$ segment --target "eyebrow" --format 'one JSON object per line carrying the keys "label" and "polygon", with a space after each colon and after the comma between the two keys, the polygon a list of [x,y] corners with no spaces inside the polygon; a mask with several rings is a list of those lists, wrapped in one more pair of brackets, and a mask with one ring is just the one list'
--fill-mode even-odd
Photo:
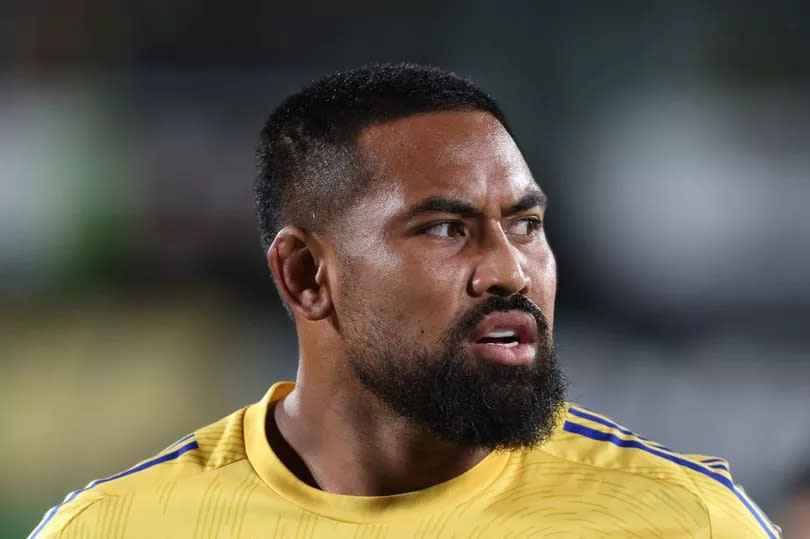
{"label": "eyebrow", "polygon": [[[461,199],[443,196],[434,196],[426,199],[406,211],[406,218],[412,218],[425,213],[446,213],[455,214],[465,217],[475,217],[480,216],[482,212],[470,203]],[[544,210],[547,205],[547,197],[542,191],[536,190],[526,194],[506,210],[505,214],[511,214],[526,210],[535,207],[539,207]]]}
{"label": "eyebrow", "polygon": [[515,213],[535,207],[539,207],[544,210],[547,206],[548,201],[546,196],[542,191],[536,190],[530,192],[525,195],[516,203],[509,208],[506,213],[509,214]]}

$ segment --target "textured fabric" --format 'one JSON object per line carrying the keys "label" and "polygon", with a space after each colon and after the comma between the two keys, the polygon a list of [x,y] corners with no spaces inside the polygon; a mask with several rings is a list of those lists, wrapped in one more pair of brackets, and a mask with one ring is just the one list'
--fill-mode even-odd
{"label": "textured fabric", "polygon": [[63,503],[48,511],[30,537],[97,538],[284,538],[509,537],[713,537],[717,538],[780,537],[780,532],[732,480],[726,461],[712,457],[680,454],[635,434],[605,416],[571,404],[551,439],[539,449],[525,452],[493,452],[473,468],[451,480],[420,491],[391,496],[369,497],[331,494],[305,485],[281,464],[265,439],[265,420],[270,404],[292,391],[293,383],[281,382],[271,388],[263,400],[179,440],[154,457],[112,477],[94,481],[85,488],[69,494]]}

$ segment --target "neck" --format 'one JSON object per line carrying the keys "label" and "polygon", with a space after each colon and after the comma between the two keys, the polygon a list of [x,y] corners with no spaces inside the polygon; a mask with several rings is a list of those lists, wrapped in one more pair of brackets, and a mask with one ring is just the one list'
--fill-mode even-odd
{"label": "neck", "polygon": [[[381,496],[420,490],[448,480],[470,469],[489,453],[489,449],[464,447],[430,436],[406,420],[395,416],[345,370],[326,374],[321,367],[317,376],[310,376],[306,368],[307,363],[302,356],[295,389],[268,414],[268,436],[270,444],[285,466],[303,481],[318,489],[341,494],[363,496]],[[334,356],[331,362],[319,362],[315,365],[334,365]]]}

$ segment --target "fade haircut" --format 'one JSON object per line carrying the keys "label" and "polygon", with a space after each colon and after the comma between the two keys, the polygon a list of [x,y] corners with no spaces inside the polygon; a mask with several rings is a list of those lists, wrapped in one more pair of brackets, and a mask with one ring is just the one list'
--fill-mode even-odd
{"label": "fade haircut", "polygon": [[270,116],[262,131],[257,157],[259,171],[255,186],[256,201],[261,241],[266,251],[282,226],[293,225],[321,233],[344,212],[367,185],[373,174],[373,164],[367,163],[356,147],[357,136],[367,127],[419,113],[456,110],[489,112],[513,135],[500,108],[493,99],[468,80],[438,68],[408,63],[368,65],[326,76],[286,99]]}

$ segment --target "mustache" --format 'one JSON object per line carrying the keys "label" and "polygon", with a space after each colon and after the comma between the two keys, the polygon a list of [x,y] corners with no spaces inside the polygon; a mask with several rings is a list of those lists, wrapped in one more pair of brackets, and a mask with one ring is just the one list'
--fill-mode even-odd
{"label": "mustache", "polygon": [[501,312],[514,310],[527,312],[536,320],[538,331],[542,336],[549,330],[549,323],[547,318],[535,303],[525,296],[516,294],[508,297],[492,296],[460,317],[459,321],[453,325],[451,333],[458,338],[462,338],[472,333],[476,326],[488,315],[495,312]]}

